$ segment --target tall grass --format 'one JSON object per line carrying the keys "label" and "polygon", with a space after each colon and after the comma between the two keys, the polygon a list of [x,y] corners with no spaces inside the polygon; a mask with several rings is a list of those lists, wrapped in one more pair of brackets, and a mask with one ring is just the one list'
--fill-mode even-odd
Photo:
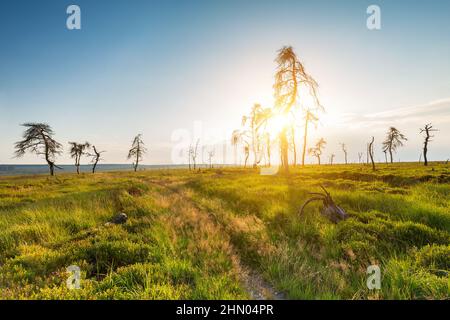
{"label": "tall grass", "polygon": [[[7,299],[228,299],[249,298],[252,294],[246,284],[244,268],[262,276],[268,285],[294,299],[449,299],[450,245],[450,175],[446,165],[433,164],[429,169],[412,164],[396,164],[382,167],[375,174],[368,167],[355,165],[315,166],[293,169],[291,177],[259,175],[256,170],[230,169],[211,170],[195,173],[184,170],[64,175],[53,178],[43,176],[0,178],[0,298]],[[308,192],[319,190],[319,185],[323,185],[329,190],[336,202],[350,214],[351,218],[335,226],[319,215],[320,203],[312,204],[301,218],[297,210],[309,196]],[[372,264],[380,265],[382,273],[382,289],[373,291],[366,288],[366,268]],[[79,266],[82,273],[81,290],[68,290],[66,268],[71,265]],[[117,212],[125,212],[130,218],[122,226],[108,223]]]}

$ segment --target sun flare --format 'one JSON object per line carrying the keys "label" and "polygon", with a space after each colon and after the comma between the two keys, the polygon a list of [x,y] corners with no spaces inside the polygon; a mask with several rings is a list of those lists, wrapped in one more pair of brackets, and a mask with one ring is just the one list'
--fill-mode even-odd
{"label": "sun flare", "polygon": [[276,136],[285,128],[291,125],[291,120],[289,116],[285,114],[276,114],[270,118],[267,125],[267,132],[269,132],[271,136]]}

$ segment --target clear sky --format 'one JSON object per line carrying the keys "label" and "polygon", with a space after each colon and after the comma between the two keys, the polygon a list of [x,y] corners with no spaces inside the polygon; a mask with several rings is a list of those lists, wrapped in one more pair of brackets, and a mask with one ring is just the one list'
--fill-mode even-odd
{"label": "clear sky", "polygon": [[[311,132],[311,140],[322,136],[329,141],[325,153],[336,153],[336,161],[343,161],[338,142],[347,142],[351,160],[356,160],[371,135],[375,136],[376,159],[383,160],[380,143],[388,126],[395,125],[409,138],[408,144],[395,155],[397,160],[418,160],[421,144],[419,127],[431,121],[439,130],[431,146],[429,156],[432,161],[450,159],[450,1],[347,1],[221,0],[209,1],[43,0],[39,1],[3,0],[0,5],[0,163],[43,163],[33,155],[18,159],[13,158],[13,143],[21,138],[23,122],[47,122],[55,129],[57,139],[67,147],[67,142],[88,140],[107,152],[104,157],[106,163],[124,163],[130,143],[136,133],[142,133],[150,152],[144,164],[173,164],[173,153],[180,133],[198,130],[204,144],[228,140],[233,129],[239,128],[241,118],[256,101],[272,107],[276,51],[284,45],[292,45],[309,72],[320,84],[319,95],[326,110],[318,127]],[[81,7],[82,30],[67,30],[66,25],[66,9],[72,3]],[[366,26],[366,7],[375,3],[381,7],[381,30],[368,30]],[[58,163],[71,163],[66,151]]]}

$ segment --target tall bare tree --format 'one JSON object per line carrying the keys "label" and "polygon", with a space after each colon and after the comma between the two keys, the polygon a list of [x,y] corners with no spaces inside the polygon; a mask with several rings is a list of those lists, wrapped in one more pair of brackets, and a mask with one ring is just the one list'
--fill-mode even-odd
{"label": "tall bare tree", "polygon": [[92,146],[93,152],[94,153],[89,153],[89,155],[92,159],[91,161],[93,164],[92,171],[93,175],[95,173],[98,162],[102,160],[101,155],[103,153],[107,151],[99,151],[97,150],[95,145]]}
{"label": "tall bare tree", "polygon": [[271,116],[272,112],[270,108],[264,108],[259,104],[255,104],[252,108],[250,114],[242,117],[242,126],[248,125],[248,130],[245,130],[241,133],[249,137],[254,159],[253,166],[254,167],[258,166],[261,160],[262,156],[262,148],[263,144],[262,139],[262,129],[263,127]]}
{"label": "tall bare tree", "polygon": [[62,153],[62,146],[60,143],[53,139],[54,132],[48,124],[42,123],[25,123],[21,125],[27,128],[23,134],[23,140],[15,143],[15,157],[21,157],[28,151],[44,157],[49,167],[50,175],[54,176],[54,168],[60,168],[55,165],[55,158]]}
{"label": "tall bare tree", "polygon": [[303,140],[302,161],[302,166],[306,165],[305,164],[305,159],[307,147],[307,139],[309,123],[314,122],[312,123],[316,123],[319,120],[317,116],[312,113],[310,109],[307,109],[305,115],[304,119],[305,121],[304,133]]}
{"label": "tall bare tree", "polygon": [[345,160],[345,164],[348,164],[347,159],[347,148],[345,144],[346,143],[340,143],[342,151],[344,152]]}
{"label": "tall bare tree", "polygon": [[373,146],[374,142],[374,137],[372,137],[372,139],[370,143],[368,145],[368,150],[370,158],[372,164],[372,168],[374,172],[376,170],[375,166],[374,157],[374,150]]}
{"label": "tall bare tree", "polygon": [[382,148],[384,149],[382,150],[385,156],[385,163],[388,164],[387,153],[387,149]]}
{"label": "tall bare tree", "polygon": [[248,160],[250,153],[250,146],[247,141],[244,141],[244,153],[245,157],[244,168],[246,168]]}
{"label": "tall bare tree", "polygon": [[403,141],[407,141],[407,139],[399,130],[394,127],[390,127],[386,135],[385,141],[383,143],[383,153],[385,150],[389,152],[390,158],[390,162],[393,163],[393,152],[397,152],[396,151],[399,147],[403,146]]}
{"label": "tall bare tree", "polygon": [[215,150],[209,150],[208,153],[208,158],[209,168],[211,169],[213,168],[212,164],[212,160],[215,155]]}
{"label": "tall bare tree", "polygon": [[330,165],[333,165],[334,157],[335,159],[335,154],[332,154],[328,157],[330,157]]}
{"label": "tall bare tree", "polygon": [[295,128],[293,123],[289,128],[290,132],[288,133],[290,137],[291,142],[291,146],[293,154],[293,163],[292,161],[294,168],[297,164],[297,150],[295,138]]}
{"label": "tall bare tree", "polygon": [[232,134],[231,141],[231,145],[233,146],[234,150],[234,162],[236,166],[237,164],[237,148],[239,144],[241,141],[241,134],[240,130],[234,130]]}
{"label": "tall bare tree", "polygon": [[316,143],[314,147],[308,149],[308,153],[313,156],[317,158],[319,166],[321,163],[320,158],[323,152],[323,150],[326,144],[326,141],[322,138],[320,138]]}
{"label": "tall bare tree", "polygon": [[138,134],[134,139],[132,143],[131,149],[129,151],[128,155],[128,159],[134,159],[133,165],[134,167],[134,171],[136,172],[138,168],[140,160],[142,160],[143,156],[147,151],[147,150],[144,143],[142,139],[142,134]]}
{"label": "tall bare tree", "polygon": [[433,127],[430,122],[430,124],[426,124],[423,129],[422,127],[420,130],[420,133],[425,133],[424,140],[423,152],[424,160],[424,165],[427,166],[428,166],[428,160],[427,155],[428,149],[428,145],[432,140],[430,139],[434,137],[434,135],[431,135],[431,132],[435,132],[439,130],[433,128]]}
{"label": "tall bare tree", "polygon": [[[311,95],[315,100],[316,105],[320,105],[317,95],[317,89],[318,85],[312,77],[306,73],[304,67],[295,54],[292,47],[286,46],[279,50],[276,60],[277,66],[277,70],[275,76],[274,92],[275,100],[275,109],[284,116],[288,116],[299,101],[299,93],[300,85],[303,85],[309,89]],[[288,128],[284,127],[279,134],[280,144],[281,165],[284,169],[285,174],[289,174],[289,155],[287,135]]]}
{"label": "tall bare tree", "polygon": [[358,152],[358,162],[360,165],[362,161],[363,153],[362,152]]}
{"label": "tall bare tree", "polygon": [[89,142],[81,143],[73,142],[69,142],[70,147],[70,151],[69,152],[71,156],[75,161],[75,165],[77,173],[78,174],[80,174],[80,163],[81,157],[87,153],[86,151],[90,146]]}
{"label": "tall bare tree", "polygon": [[269,132],[265,132],[264,134],[265,142],[267,164],[270,168],[271,164],[271,136]]}
{"label": "tall bare tree", "polygon": [[198,149],[200,141],[200,139],[197,139],[195,146],[191,148],[191,156],[193,164],[193,168],[195,172],[196,169],[197,163],[198,152]]}

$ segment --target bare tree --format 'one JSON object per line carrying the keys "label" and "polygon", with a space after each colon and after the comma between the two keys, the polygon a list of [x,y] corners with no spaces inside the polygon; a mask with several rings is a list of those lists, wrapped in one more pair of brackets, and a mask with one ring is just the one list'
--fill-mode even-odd
{"label": "bare tree", "polygon": [[255,104],[251,110],[250,115],[242,117],[242,126],[246,126],[248,124],[249,129],[242,131],[242,135],[246,135],[250,141],[254,159],[253,167],[257,167],[261,160],[262,154],[262,135],[261,131],[262,127],[266,124],[272,113],[271,109],[267,108],[262,108],[260,104]]}
{"label": "bare tree", "polygon": [[318,121],[318,117],[316,116],[308,109],[306,112],[304,119],[305,119],[305,124],[303,141],[302,160],[302,166],[304,166],[307,147],[307,141],[308,127],[310,122],[312,122],[314,123]]}
{"label": "bare tree", "polygon": [[427,166],[428,166],[427,152],[428,152],[428,145],[432,140],[430,139],[434,137],[434,135],[431,135],[431,132],[435,132],[439,130],[435,129],[433,129],[433,127],[430,122],[430,124],[427,124],[424,126],[425,127],[420,129],[420,133],[425,133],[423,151],[424,161],[424,165]]}
{"label": "bare tree", "polygon": [[88,154],[91,158],[92,157],[91,163],[93,163],[92,172],[94,174],[96,170],[97,165],[99,161],[104,160],[101,158],[101,154],[107,151],[98,151],[95,146],[95,145],[92,146],[93,152]]}
{"label": "bare tree", "polygon": [[344,152],[345,158],[345,164],[349,163],[347,161],[347,148],[345,144],[344,143],[340,143],[342,151]]}
{"label": "bare tree", "polygon": [[[305,85],[309,90],[311,95],[315,100],[316,105],[320,105],[317,96],[317,89],[318,85],[312,77],[306,73],[304,67],[297,57],[291,46],[286,46],[279,50],[276,60],[277,65],[277,71],[275,75],[274,93],[275,99],[275,107],[278,112],[286,117],[290,113],[299,101],[299,93],[300,85]],[[285,174],[289,173],[288,147],[287,132],[288,128],[284,127],[281,131],[279,136],[280,142],[280,146],[281,164],[284,169]]]}
{"label": "bare tree", "polygon": [[321,138],[316,142],[315,147],[309,148],[308,152],[311,156],[312,155],[317,158],[319,166],[321,163],[320,158],[323,152],[323,148],[325,147],[326,143],[326,141],[322,138]]}
{"label": "bare tree", "polygon": [[271,137],[269,132],[265,132],[264,136],[265,140],[265,144],[267,157],[267,164],[270,168],[271,164]]}
{"label": "bare tree", "polygon": [[54,168],[60,168],[55,165],[55,156],[62,154],[62,145],[55,140],[53,138],[54,133],[52,129],[48,124],[42,123],[26,123],[21,125],[27,128],[23,134],[23,140],[15,143],[15,157],[21,157],[28,151],[44,157],[49,167],[50,175],[54,176]]}
{"label": "bare tree", "polygon": [[193,149],[192,145],[189,145],[188,151],[187,155],[188,153],[188,161],[189,171],[191,171],[191,160]]}
{"label": "bare tree", "polygon": [[401,141],[407,141],[407,139],[399,130],[394,127],[390,127],[386,135],[385,141],[383,143],[383,152],[388,151],[390,156],[390,162],[393,163],[393,154],[397,149],[399,147],[403,146],[403,142]]}
{"label": "bare tree", "polygon": [[69,142],[70,147],[70,151],[69,152],[71,156],[71,158],[75,159],[75,165],[77,173],[78,174],[80,174],[80,169],[79,171],[81,157],[86,154],[86,148],[87,150],[90,146],[89,142],[81,143],[73,142]]}
{"label": "bare tree", "polygon": [[295,167],[297,164],[297,150],[295,138],[295,129],[293,124],[292,124],[289,129],[290,131],[290,135],[291,145],[293,153],[293,166]]}
{"label": "bare tree", "polygon": [[237,148],[239,144],[241,141],[241,134],[240,130],[234,130],[232,134],[231,140],[231,144],[234,148],[234,162],[236,166],[237,164]]}
{"label": "bare tree", "polygon": [[244,168],[246,168],[248,160],[250,153],[250,148],[249,144],[245,141],[244,142],[244,151],[245,157]]}
{"label": "bare tree", "polygon": [[140,160],[142,160],[143,156],[147,151],[147,150],[142,139],[142,134],[138,134],[134,139],[132,143],[131,149],[129,151],[128,155],[128,159],[129,159],[133,158],[134,160],[133,164],[135,173],[137,171]]}
{"label": "bare tree", "polygon": [[358,152],[358,163],[361,164],[362,162],[363,153],[362,152]]}
{"label": "bare tree", "polygon": [[388,164],[387,152],[388,150],[384,148],[382,149],[384,150],[382,150],[385,156],[385,163]]}
{"label": "bare tree", "polygon": [[373,146],[374,142],[374,137],[372,137],[372,139],[368,146],[368,150],[370,158],[372,164],[372,168],[374,172],[376,170],[375,166],[374,157],[374,150]]}
{"label": "bare tree", "polygon": [[194,146],[191,150],[191,154],[193,165],[194,172],[196,170],[197,162],[198,152],[198,148],[200,140],[201,139],[197,139],[195,146],[195,149]]}
{"label": "bare tree", "polygon": [[335,154],[331,154],[330,157],[330,165],[333,165],[334,157],[335,159]]}
{"label": "bare tree", "polygon": [[215,155],[215,150],[212,150],[208,151],[208,158],[209,168],[211,169],[213,168],[212,164],[212,160]]}

